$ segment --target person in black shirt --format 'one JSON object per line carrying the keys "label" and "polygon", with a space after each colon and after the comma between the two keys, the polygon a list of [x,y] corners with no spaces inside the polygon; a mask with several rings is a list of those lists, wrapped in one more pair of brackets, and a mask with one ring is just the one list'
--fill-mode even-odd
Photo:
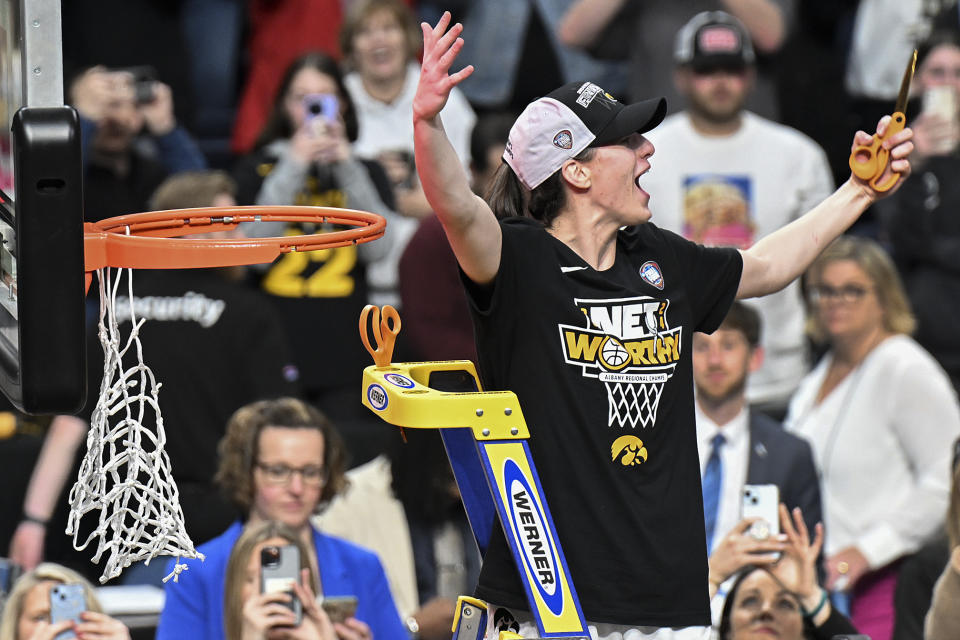
{"label": "person in black shirt", "polygon": [[[641,188],[655,148],[641,135],[661,122],[667,107],[661,98],[624,106],[592,82],[571,83],[530,104],[512,128],[502,164],[486,202],[473,194],[437,117],[451,89],[471,74],[472,66],[448,73],[462,45],[460,24],[452,27],[447,13],[434,28],[424,23],[424,67],[414,102],[416,164],[426,196],[442,222],[461,269],[475,324],[482,382],[487,389],[516,391],[532,434],[529,443],[590,631],[600,637],[638,633],[638,637],[704,638],[709,632],[706,546],[695,430],[690,352],[692,331],[715,331],[734,299],[770,294],[792,281],[881,194],[854,177],[805,216],[744,250],[701,247],[651,224],[650,195]],[[506,540],[495,534],[488,543],[476,595],[491,604],[521,612],[528,607]],[[886,141],[892,159],[888,171],[908,176],[911,131],[905,130]],[[858,131],[854,144],[870,143],[871,135]]]}

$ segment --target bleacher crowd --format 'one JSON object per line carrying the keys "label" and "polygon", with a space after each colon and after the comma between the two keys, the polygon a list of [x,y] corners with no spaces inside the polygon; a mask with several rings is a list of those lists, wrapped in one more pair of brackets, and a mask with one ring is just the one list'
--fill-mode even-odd
{"label": "bleacher crowd", "polygon": [[[906,115],[912,133],[911,175],[890,196],[877,201],[795,281],[772,295],[737,302],[715,322],[716,331],[689,339],[706,548],[703,558],[714,638],[741,640],[772,634],[790,640],[862,633],[875,640],[960,638],[960,371],[960,161],[960,8],[955,0],[320,0],[72,0],[63,6],[66,99],[81,116],[86,220],[161,209],[243,205],[305,205],[369,210],[387,219],[385,237],[367,244],[284,254],[272,264],[217,269],[141,271],[134,274],[134,304],[147,361],[163,385],[159,400],[168,434],[167,448],[190,536],[207,558],[164,588],[166,601],[155,625],[137,630],[104,612],[91,585],[101,571],[64,536],[69,486],[77,472],[102,373],[95,292],[88,299],[89,398],[83,411],[41,422],[18,415],[18,433],[0,443],[7,495],[0,503],[0,549],[23,574],[5,572],[0,640],[50,640],[71,629],[79,638],[437,640],[449,635],[458,594],[473,595],[483,565],[437,434],[407,432],[408,442],[360,404],[359,381],[369,358],[354,332],[364,304],[393,304],[404,319],[395,361],[462,359],[499,363],[481,351],[484,305],[507,294],[480,291],[468,267],[461,270],[417,168],[414,121],[425,44],[420,22],[435,25],[447,9],[464,27],[453,72],[473,64],[473,73],[452,89],[439,114],[451,158],[480,197],[499,188],[512,125],[529,103],[568,83],[586,83],[626,104],[666,96],[666,117],[643,135],[655,150],[635,185],[649,195],[650,225],[702,245],[744,250],[797,220],[849,180],[850,137],[891,112],[909,54],[919,49]],[[302,576],[292,594],[260,593],[261,550],[285,544],[298,547]],[[779,534],[764,538],[741,512],[744,486],[776,485]],[[51,587],[82,583],[86,607],[82,622],[50,622]],[[329,228],[293,223],[248,223],[235,232],[248,238],[323,232]],[[638,637],[587,618],[599,638],[704,638],[641,624]],[[491,607],[488,638],[503,630],[531,629],[516,606]],[[129,568],[117,582],[161,586],[168,564],[160,561]],[[333,620],[316,597],[356,596],[356,611]],[[591,330],[610,331],[580,299]],[[302,622],[285,606],[295,595],[302,603]],[[549,425],[530,424],[534,437],[549,438]],[[573,574],[577,586],[606,579]]]}

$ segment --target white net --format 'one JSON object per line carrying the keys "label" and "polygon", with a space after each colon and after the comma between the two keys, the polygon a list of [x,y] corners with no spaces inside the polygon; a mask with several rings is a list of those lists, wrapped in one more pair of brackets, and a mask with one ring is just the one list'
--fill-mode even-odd
{"label": "white net", "polygon": [[656,418],[658,405],[664,386],[664,382],[620,382],[604,381],[608,399],[608,425],[612,426],[616,424],[622,427],[630,426],[634,428],[639,424],[643,427],[652,427]]}
{"label": "white net", "polygon": [[[161,555],[178,557],[174,571],[163,580],[176,579],[187,567],[179,558],[202,558],[186,533],[176,485],[172,477],[169,458],[164,449],[166,438],[158,401],[160,386],[149,367],[144,363],[139,331],[144,321],[134,314],[132,270],[126,269],[118,273],[108,267],[97,272],[100,288],[99,336],[104,352],[104,369],[98,402],[93,412],[87,439],[87,452],[82,462],[78,478],[69,495],[71,509],[67,529],[77,550],[85,549],[95,537],[98,549],[92,559],[96,564],[104,554],[108,555],[100,583],[118,576],[123,569],[140,560],[148,561]],[[123,339],[118,324],[116,306],[123,272],[126,272],[130,323],[129,335]],[[98,512],[96,528],[81,542],[80,521],[91,512]]]}

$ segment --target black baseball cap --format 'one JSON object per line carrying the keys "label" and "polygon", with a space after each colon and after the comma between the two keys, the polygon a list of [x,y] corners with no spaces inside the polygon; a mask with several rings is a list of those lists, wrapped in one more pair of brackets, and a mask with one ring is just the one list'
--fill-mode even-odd
{"label": "black baseball cap", "polygon": [[624,105],[593,82],[572,82],[529,104],[512,127],[503,157],[527,189],[533,189],[558,170],[567,161],[587,148],[613,144],[633,133],[644,133],[656,127],[666,115],[666,101],[662,97]]}
{"label": "black baseball cap", "polygon": [[723,11],[706,11],[697,14],[681,28],[676,37],[674,55],[675,62],[680,65],[688,65],[695,71],[705,71],[719,68],[742,69],[755,64],[755,54],[749,34],[743,24],[733,16]]}

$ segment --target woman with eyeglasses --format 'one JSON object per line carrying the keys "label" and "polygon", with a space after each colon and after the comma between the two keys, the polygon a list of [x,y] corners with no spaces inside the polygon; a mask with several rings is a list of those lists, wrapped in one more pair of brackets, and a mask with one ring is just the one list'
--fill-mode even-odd
{"label": "woman with eyeglasses", "polygon": [[808,325],[812,338],[827,345],[827,353],[801,384],[791,402],[785,426],[810,440],[821,473],[825,508],[827,588],[850,595],[851,619],[859,630],[875,640],[890,640],[893,624],[893,599],[899,559],[917,549],[941,527],[948,497],[951,443],[960,431],[960,411],[948,377],[932,357],[909,336],[916,324],[892,261],[876,243],[862,238],[841,237],[828,247],[807,272],[810,305]]}
{"label": "woman with eyeglasses", "polygon": [[[219,448],[220,458],[216,481],[244,514],[244,521],[235,523],[221,535],[197,548],[206,559],[186,562],[190,570],[180,575],[178,583],[167,582],[166,599],[156,635],[158,640],[189,638],[216,640],[225,639],[224,622],[224,585],[230,553],[245,529],[270,521],[282,523],[294,532],[307,550],[308,567],[319,579],[317,595],[330,596],[352,595],[358,598],[356,615],[333,626],[339,640],[410,640],[395,607],[381,563],[373,553],[342,540],[323,534],[311,525],[310,519],[321,503],[325,503],[344,488],[345,452],[339,435],[324,414],[298,399],[284,398],[252,403],[237,410],[229,421]],[[267,637],[297,637],[277,629]]]}

